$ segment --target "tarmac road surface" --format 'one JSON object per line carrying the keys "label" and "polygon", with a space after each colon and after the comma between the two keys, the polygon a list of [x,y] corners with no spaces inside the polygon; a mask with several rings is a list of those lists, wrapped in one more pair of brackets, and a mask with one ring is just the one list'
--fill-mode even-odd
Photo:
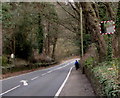
{"label": "tarmac road surface", "polygon": [[63,63],[53,67],[41,70],[39,70],[32,72],[16,76],[1,80],[0,81],[2,83],[1,87],[2,85],[2,93],[1,91],[0,96],[55,96],[61,86],[68,75],[69,72],[70,74],[70,68],[71,70],[74,65],[75,59],[71,59],[73,60],[69,60]]}

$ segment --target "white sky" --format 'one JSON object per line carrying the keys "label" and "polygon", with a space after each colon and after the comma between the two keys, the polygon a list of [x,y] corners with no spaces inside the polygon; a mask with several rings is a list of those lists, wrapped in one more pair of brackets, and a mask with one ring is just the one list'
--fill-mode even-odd
{"label": "white sky", "polygon": [[74,2],[74,0],[69,0],[69,2]]}
{"label": "white sky", "polygon": [[68,1],[72,2],[76,1],[83,2],[89,2],[93,1],[100,2],[116,2],[120,1],[120,0],[0,0],[0,1],[5,2],[57,2],[55,1],[63,2]]}

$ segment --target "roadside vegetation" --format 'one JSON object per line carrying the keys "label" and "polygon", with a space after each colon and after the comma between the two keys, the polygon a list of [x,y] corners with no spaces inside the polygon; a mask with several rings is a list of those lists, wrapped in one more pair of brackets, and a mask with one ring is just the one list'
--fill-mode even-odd
{"label": "roadside vegetation", "polygon": [[[42,2],[37,3],[31,2],[32,3],[25,2],[27,3],[13,2],[6,2],[8,3],[3,2],[2,5],[2,31],[3,41],[2,48],[3,46],[2,61],[2,69],[3,74],[10,72],[13,72],[27,70],[35,69],[41,67],[46,67],[53,64],[57,63],[63,59],[73,56],[79,55],[79,48],[78,46],[74,44],[74,40],[73,39],[76,35],[62,27],[59,23],[60,19],[61,16],[58,16],[59,12],[59,8],[56,8],[55,4],[53,3],[44,3],[46,2],[40,3]],[[13,53],[15,58],[11,58],[11,53],[12,55]],[[65,16],[64,13],[63,16]]]}
{"label": "roadside vegetation", "polygon": [[103,87],[103,94],[107,95],[108,96],[118,96],[118,92],[120,92],[120,88],[118,78],[118,69],[117,68],[118,64],[120,64],[118,61],[115,65],[114,61],[109,61],[107,62],[103,62],[99,64],[102,66],[98,66],[92,69],[93,73],[95,76],[99,81],[102,86],[103,84],[104,89]]}
{"label": "roadside vegetation", "polygon": [[[103,43],[107,46],[104,49],[105,56],[104,54],[104,56],[99,53],[100,51],[96,43],[92,43],[88,50],[84,55],[84,56],[81,61],[82,65],[83,74],[84,72],[90,80],[95,92],[98,96],[106,96],[111,97],[118,96],[116,97],[120,96],[120,54],[119,56],[120,50],[119,44],[120,39],[119,39],[120,37],[118,33],[120,33],[119,31],[120,27],[120,2],[117,3],[96,3],[96,5],[98,8],[98,15],[100,19],[99,21],[114,20],[116,25],[116,30],[114,34],[112,35],[102,35],[105,42]],[[115,5],[119,7],[114,7]],[[95,10],[96,9],[92,10],[95,11]]]}
{"label": "roadside vegetation", "polygon": [[[97,91],[95,92],[101,96],[119,96],[120,88],[119,76],[118,72],[119,68],[118,69],[120,62],[120,61],[115,59],[115,60],[110,61],[106,61],[99,63],[96,65],[94,65],[95,63],[94,59],[91,57],[90,57],[87,59],[86,60],[84,64],[86,69],[87,69],[86,73],[89,78],[92,82],[92,86],[93,85],[95,90]],[[98,84],[96,83],[94,82],[98,82]],[[89,74],[90,73],[92,74]]]}

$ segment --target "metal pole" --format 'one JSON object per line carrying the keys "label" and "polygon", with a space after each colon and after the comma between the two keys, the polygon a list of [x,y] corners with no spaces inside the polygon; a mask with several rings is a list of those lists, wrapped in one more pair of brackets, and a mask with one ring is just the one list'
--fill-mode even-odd
{"label": "metal pole", "polygon": [[83,32],[82,19],[82,8],[80,6],[80,28],[81,32],[80,30],[81,34],[81,52],[82,54],[81,56],[82,58],[84,53],[83,48]]}

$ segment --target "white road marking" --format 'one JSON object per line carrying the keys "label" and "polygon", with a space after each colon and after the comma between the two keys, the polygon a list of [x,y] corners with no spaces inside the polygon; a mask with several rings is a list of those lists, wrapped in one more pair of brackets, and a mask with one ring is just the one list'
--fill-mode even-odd
{"label": "white road marking", "polygon": [[47,74],[48,73],[44,73],[44,74],[41,75],[43,76]]}
{"label": "white road marking", "polygon": [[24,86],[27,86],[28,85],[27,81],[28,82],[27,80],[23,80],[19,81],[22,82]]}
{"label": "white road marking", "polygon": [[39,76],[35,77],[30,80],[34,80],[38,78]]}
{"label": "white road marking", "polygon": [[46,73],[50,73],[54,71],[55,70],[50,70],[52,71],[49,71]]}
{"label": "white road marking", "polygon": [[58,90],[54,97],[55,98],[56,98],[57,95],[58,97],[61,92],[64,86],[68,79],[73,68],[74,67],[71,67],[67,76],[60,88]]}
{"label": "white road marking", "polygon": [[[54,67],[51,67],[46,69],[40,70],[38,70],[31,72],[19,75],[7,78],[0,80],[1,81],[2,81],[14,78],[21,76],[22,76],[33,73],[39,71],[47,70],[52,68]],[[76,59],[72,59],[64,62],[64,63],[57,65],[60,66],[66,63],[70,62],[74,60],[79,60],[77,57]]]}
{"label": "white road marking", "polygon": [[16,89],[20,87],[20,85],[17,86],[9,90],[5,91],[5,92],[0,94],[0,96],[1,96],[7,93]]}
{"label": "white road marking", "polygon": [[69,63],[64,66],[60,67],[55,69],[54,71],[60,69],[61,69],[69,65],[75,61],[73,61]]}
{"label": "white road marking", "polygon": [[71,62],[69,63],[64,66],[54,69],[43,74],[41,75],[43,76],[50,73],[59,69],[61,69],[67,66],[72,63],[74,62]]}

